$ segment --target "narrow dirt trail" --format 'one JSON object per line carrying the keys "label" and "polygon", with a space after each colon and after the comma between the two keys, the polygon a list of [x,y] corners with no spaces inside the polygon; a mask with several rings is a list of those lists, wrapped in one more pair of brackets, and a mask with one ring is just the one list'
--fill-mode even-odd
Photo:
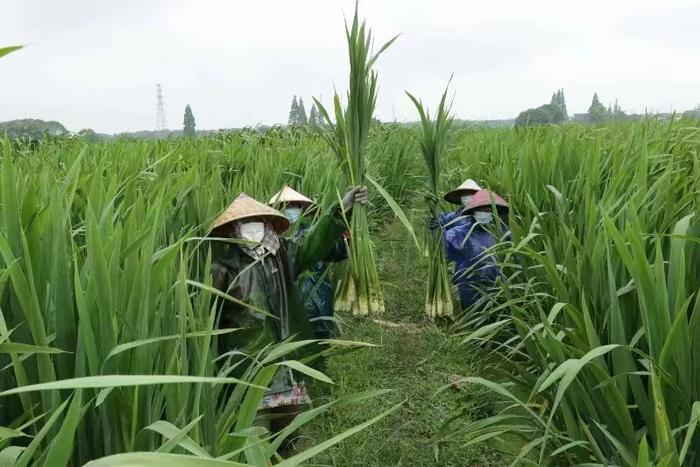
{"label": "narrow dirt trail", "polygon": [[464,426],[489,410],[489,396],[481,388],[472,386],[452,387],[439,392],[456,377],[483,373],[482,353],[472,347],[462,345],[459,339],[446,333],[441,327],[426,320],[424,316],[424,277],[425,263],[399,226],[389,226],[375,242],[380,278],[384,286],[387,310],[385,315],[372,319],[341,316],[344,339],[373,343],[379,346],[335,357],[329,361],[326,372],[337,385],[330,387],[314,388],[316,405],[347,395],[375,389],[394,389],[390,394],[352,406],[334,409],[303,431],[302,443],[327,439],[386,410],[396,404],[404,402],[398,411],[319,456],[309,465],[360,466],[477,466],[500,465],[501,457],[484,447],[460,448],[464,441],[459,439],[437,444],[433,442],[446,421],[455,417],[454,426]]}

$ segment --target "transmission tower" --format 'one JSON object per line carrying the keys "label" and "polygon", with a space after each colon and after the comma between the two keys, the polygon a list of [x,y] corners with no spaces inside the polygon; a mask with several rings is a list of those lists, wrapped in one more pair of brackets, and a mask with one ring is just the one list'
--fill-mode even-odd
{"label": "transmission tower", "polygon": [[165,111],[164,106],[162,89],[161,84],[156,84],[157,98],[157,111],[156,120],[155,131],[162,131],[167,129],[167,124]]}

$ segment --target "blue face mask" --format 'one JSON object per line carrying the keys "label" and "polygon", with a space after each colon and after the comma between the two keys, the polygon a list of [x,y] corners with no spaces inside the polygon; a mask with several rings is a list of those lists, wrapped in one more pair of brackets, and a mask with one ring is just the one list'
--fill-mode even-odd
{"label": "blue face mask", "polygon": [[286,218],[293,224],[294,223],[298,220],[301,215],[301,208],[292,207],[284,209],[284,214]]}
{"label": "blue face mask", "polygon": [[493,214],[490,212],[478,211],[473,214],[474,220],[478,223],[483,224],[487,224],[492,222],[493,220]]}

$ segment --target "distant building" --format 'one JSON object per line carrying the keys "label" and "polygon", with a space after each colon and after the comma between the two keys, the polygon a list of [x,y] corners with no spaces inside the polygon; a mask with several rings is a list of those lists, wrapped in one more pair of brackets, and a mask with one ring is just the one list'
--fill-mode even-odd
{"label": "distant building", "polygon": [[582,123],[589,123],[590,121],[590,117],[588,113],[577,113],[579,114],[574,114],[572,118],[572,121]]}

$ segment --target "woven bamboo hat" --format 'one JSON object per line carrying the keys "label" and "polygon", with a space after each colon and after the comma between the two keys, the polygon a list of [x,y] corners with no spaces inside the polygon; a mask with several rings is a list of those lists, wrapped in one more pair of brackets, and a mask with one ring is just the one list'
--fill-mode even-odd
{"label": "woven bamboo hat", "polygon": [[473,194],[482,189],[473,179],[466,179],[460,186],[444,195],[444,199],[450,203],[459,205],[461,202],[460,200],[461,196],[468,194]]}
{"label": "woven bamboo hat", "polygon": [[481,207],[486,207],[491,208],[492,204],[496,206],[497,210],[500,214],[508,213],[509,207],[508,203],[504,199],[494,192],[487,189],[484,189],[477,192],[471,199],[466,209],[466,213]]}
{"label": "woven bamboo hat", "polygon": [[305,209],[316,204],[314,201],[286,185],[268,201],[268,205],[272,206],[276,206],[292,204],[302,205]]}
{"label": "woven bamboo hat", "polygon": [[278,234],[283,233],[289,228],[290,224],[286,217],[276,210],[261,203],[244,193],[240,193],[236,199],[215,219],[211,227],[211,231],[235,221],[256,217],[260,217],[269,222]]}

